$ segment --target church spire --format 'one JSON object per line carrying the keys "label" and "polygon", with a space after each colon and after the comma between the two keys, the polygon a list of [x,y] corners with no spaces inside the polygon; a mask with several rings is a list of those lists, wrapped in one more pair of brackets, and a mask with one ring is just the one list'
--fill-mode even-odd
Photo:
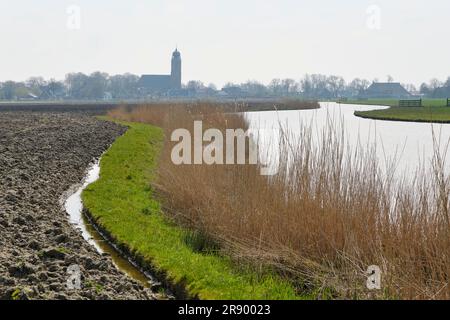
{"label": "church spire", "polygon": [[181,67],[182,65],[181,59],[181,55],[176,45],[176,48],[172,55],[171,68],[171,80],[173,88],[179,90],[181,89],[182,73]]}

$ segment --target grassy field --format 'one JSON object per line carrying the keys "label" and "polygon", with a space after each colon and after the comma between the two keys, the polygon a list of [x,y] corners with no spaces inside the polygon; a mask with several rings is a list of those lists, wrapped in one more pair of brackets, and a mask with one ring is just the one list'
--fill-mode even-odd
{"label": "grassy field", "polygon": [[195,233],[175,225],[162,214],[160,203],[156,200],[150,183],[154,180],[163,138],[162,130],[151,125],[131,123],[123,123],[129,126],[127,133],[118,139],[101,159],[101,170],[100,179],[88,187],[82,195],[84,205],[100,227],[106,230],[113,236],[116,243],[126,248],[146,264],[151,265],[158,274],[164,274],[170,283],[185,288],[189,297],[197,297],[201,299],[300,299],[291,285],[268,272],[260,274],[242,266],[238,268],[229,259],[211,251],[202,250],[198,246],[199,240]]}
{"label": "grassy field", "polygon": [[355,115],[360,117],[374,119],[384,120],[401,121],[422,122],[445,123],[450,123],[450,107],[391,107],[384,110],[360,111],[355,112]]}
{"label": "grassy field", "polygon": [[445,123],[450,123],[450,107],[446,107],[447,99],[422,99],[423,107],[398,107],[399,103],[399,100],[383,99],[372,99],[370,100],[350,100],[341,103],[349,104],[372,105],[377,105],[390,106],[390,108],[382,110],[360,111],[355,112],[355,115],[360,117],[372,119],[398,121],[422,122]]}

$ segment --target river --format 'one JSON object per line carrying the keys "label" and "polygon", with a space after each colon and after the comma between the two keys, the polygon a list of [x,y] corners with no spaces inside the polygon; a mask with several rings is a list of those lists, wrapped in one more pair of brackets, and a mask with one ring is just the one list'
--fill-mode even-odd
{"label": "river", "polygon": [[[376,151],[380,166],[384,164],[386,159],[395,159],[398,168],[396,173],[404,175],[412,175],[425,160],[425,166],[430,166],[434,151],[433,144],[433,129],[437,139],[439,139],[442,153],[445,145],[450,139],[450,124],[438,124],[407,122],[374,120],[361,118],[354,116],[354,111],[364,111],[387,108],[383,106],[376,106],[341,104],[330,102],[321,102],[321,109],[290,111],[250,112],[245,114],[250,124],[250,128],[257,132],[259,139],[259,146],[262,154],[277,154],[279,143],[279,127],[287,128],[294,136],[299,134],[302,126],[307,126],[311,128],[315,136],[320,136],[320,132],[330,126],[330,122],[336,125],[342,124],[345,135],[346,144],[352,148],[357,148],[358,140],[363,144],[376,144]],[[445,156],[447,163],[450,159],[449,152]],[[449,172],[450,168],[446,166]]]}

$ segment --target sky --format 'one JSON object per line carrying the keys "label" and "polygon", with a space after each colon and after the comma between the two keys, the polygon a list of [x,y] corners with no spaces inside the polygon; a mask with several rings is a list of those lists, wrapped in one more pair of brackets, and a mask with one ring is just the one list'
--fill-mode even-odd
{"label": "sky", "polygon": [[300,79],[305,73],[339,74],[349,81],[356,77],[383,80],[390,74],[398,82],[419,84],[434,78],[445,80],[450,74],[450,27],[449,22],[450,0],[380,0],[376,1],[358,0],[175,0],[38,0],[0,0],[0,81],[10,80],[21,81],[33,76],[61,79],[69,72],[89,73],[99,71],[115,74],[130,72],[136,74],[165,74],[170,72],[170,56],[177,45],[183,60],[183,82],[198,80],[220,86],[228,82],[238,83],[253,79],[267,84],[272,78],[287,78]]}

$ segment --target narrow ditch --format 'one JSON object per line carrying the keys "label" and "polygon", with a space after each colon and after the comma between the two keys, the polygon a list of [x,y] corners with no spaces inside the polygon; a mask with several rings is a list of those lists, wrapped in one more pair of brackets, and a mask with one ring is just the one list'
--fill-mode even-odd
{"label": "narrow ditch", "polygon": [[[84,179],[81,185],[77,187],[74,191],[69,191],[68,196],[63,203],[66,211],[69,217],[69,221],[76,229],[80,231],[83,238],[96,249],[99,254],[106,254],[110,256],[115,267],[126,275],[142,284],[145,287],[155,289],[161,288],[161,283],[156,280],[156,278],[149,273],[140,269],[138,265],[132,261],[132,259],[126,256],[119,248],[109,241],[83,213],[83,205],[81,195],[84,189],[92,183],[99,179],[100,170],[99,159],[90,166]],[[170,298],[170,294],[165,298]]]}

